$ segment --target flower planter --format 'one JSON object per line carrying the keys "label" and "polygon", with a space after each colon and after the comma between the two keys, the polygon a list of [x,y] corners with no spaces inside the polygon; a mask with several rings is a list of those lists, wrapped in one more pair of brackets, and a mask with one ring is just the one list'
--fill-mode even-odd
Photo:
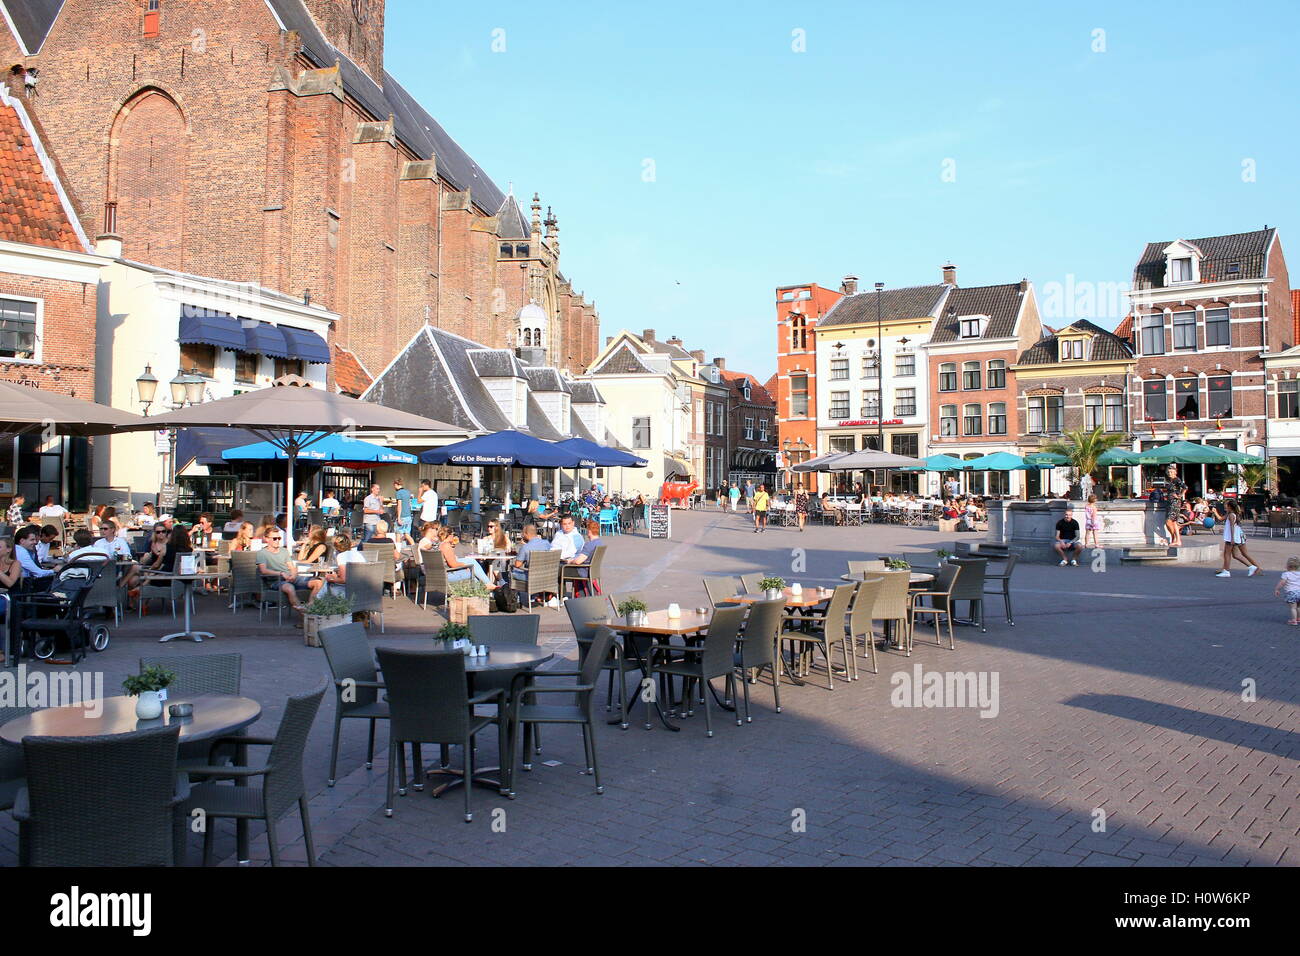
{"label": "flower planter", "polygon": [[335,615],[319,615],[305,614],[303,618],[304,642],[306,646],[321,647],[320,629],[351,623],[353,615],[351,613]]}
{"label": "flower planter", "polygon": [[764,591],[764,597],[768,600],[776,600],[783,597],[784,593],[782,589],[769,588]]}
{"label": "flower planter", "polygon": [[137,718],[141,720],[151,720],[160,717],[162,713],[162,705],[158,691],[142,691],[137,696],[135,710]]}
{"label": "flower planter", "polygon": [[485,597],[459,597],[453,596],[448,598],[449,623],[468,624],[469,615],[485,615],[489,613],[489,599]]}
{"label": "flower planter", "polygon": [[643,626],[647,620],[647,611],[633,611],[625,615],[625,622],[630,627]]}

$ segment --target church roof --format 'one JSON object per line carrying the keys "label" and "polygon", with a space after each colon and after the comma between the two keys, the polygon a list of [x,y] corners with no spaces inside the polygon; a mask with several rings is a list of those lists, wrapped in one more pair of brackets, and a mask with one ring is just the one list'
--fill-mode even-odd
{"label": "church roof", "polygon": [[0,239],[27,244],[80,252],[86,251],[86,245],[74,222],[70,207],[61,191],[53,165],[45,158],[33,131],[25,121],[21,103],[0,92],[0,196],[4,197],[0,209]]}

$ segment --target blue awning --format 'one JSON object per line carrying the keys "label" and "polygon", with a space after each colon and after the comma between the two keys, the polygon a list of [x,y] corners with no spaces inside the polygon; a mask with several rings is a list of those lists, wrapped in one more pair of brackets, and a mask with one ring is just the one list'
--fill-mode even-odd
{"label": "blue awning", "polygon": [[330,360],[329,347],[323,338],[315,332],[295,327],[282,325],[278,327],[285,338],[287,346],[292,356],[314,364],[328,364]]}
{"label": "blue awning", "polygon": [[227,463],[222,456],[222,451],[247,443],[249,433],[240,428],[182,428],[177,430],[176,458],[177,472],[183,471],[191,462],[203,465],[222,465]]}
{"label": "blue awning", "polygon": [[276,358],[288,359],[296,357],[289,349],[284,335],[279,328],[265,322],[260,322],[256,325],[243,329],[244,337],[243,350]]}
{"label": "blue awning", "polygon": [[203,314],[203,310],[194,310],[184,309],[180,319],[178,341],[184,344],[201,344],[236,350],[245,349],[245,336],[238,319],[230,315],[213,313]]}

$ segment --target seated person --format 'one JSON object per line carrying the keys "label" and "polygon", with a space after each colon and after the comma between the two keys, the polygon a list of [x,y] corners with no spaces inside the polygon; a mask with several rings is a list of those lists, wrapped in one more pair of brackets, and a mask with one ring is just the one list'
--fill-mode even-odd
{"label": "seated person", "polygon": [[349,535],[342,533],[334,535],[333,544],[335,551],[335,558],[336,570],[327,572],[324,577],[331,593],[342,595],[346,593],[347,567],[352,563],[365,563],[365,556],[354,547],[354,543]]}
{"label": "seated person", "polygon": [[14,553],[22,569],[22,577],[35,579],[52,577],[54,572],[40,566],[36,560],[35,553],[41,530],[36,525],[26,525],[19,529],[15,537],[15,546]]}
{"label": "seated person", "polygon": [[1061,555],[1060,566],[1072,565],[1077,566],[1077,558],[1083,549],[1080,540],[1080,526],[1074,518],[1072,508],[1067,507],[1063,517],[1056,525],[1056,539],[1053,546],[1055,551]]}
{"label": "seated person", "polygon": [[117,561],[128,561],[133,563],[126,566],[119,580],[119,585],[129,591],[138,585],[139,574],[129,545],[125,539],[118,534],[117,522],[105,519],[101,523],[102,537],[93,545],[111,559]]}
{"label": "seated person", "polygon": [[155,527],[152,531],[146,552],[141,557],[140,564],[142,568],[159,571],[171,569],[165,568],[162,562],[167,549],[169,533],[163,527]]}
{"label": "seated person", "polygon": [[182,527],[175,527],[166,537],[166,545],[158,566],[160,570],[173,573],[179,572],[179,555],[194,553],[189,533]]}
{"label": "seated person", "polygon": [[230,514],[230,519],[223,525],[222,532],[223,537],[227,540],[233,540],[236,535],[244,524],[243,513],[241,509],[234,509]]}
{"label": "seated person", "polygon": [[421,536],[417,544],[417,549],[420,553],[432,550],[437,550],[439,545],[439,536],[443,526],[437,522],[426,522],[421,529]]}
{"label": "seated person", "polygon": [[320,526],[312,526],[300,547],[296,558],[298,562],[311,564],[322,562],[328,553],[329,548],[324,529]]}
{"label": "seated person", "polygon": [[592,585],[585,583],[589,576],[589,566],[597,548],[602,543],[599,537],[600,526],[596,520],[588,520],[585,525],[586,540],[580,550],[572,557],[562,562],[566,567],[563,573],[569,577],[581,578],[584,582],[580,588],[575,583],[575,597],[581,589],[584,594]]}
{"label": "seated person", "polygon": [[489,588],[495,587],[479,563],[472,560],[463,563],[455,553],[455,547],[460,542],[457,536],[444,528],[440,537],[439,550],[442,555],[447,572],[447,582],[477,580]]}
{"label": "seated person", "polygon": [[285,595],[291,608],[300,613],[304,613],[304,605],[299,602],[296,590],[303,589],[309,591],[309,602],[325,583],[321,578],[308,574],[299,575],[296,566],[291,562],[289,554],[282,549],[284,530],[276,528],[265,536],[263,549],[257,552],[257,562],[259,569],[266,578],[278,578],[280,591]]}
{"label": "seated person", "polygon": [[512,566],[512,577],[517,581],[525,581],[527,577],[527,567],[529,556],[532,552],[550,550],[552,545],[539,536],[537,527],[530,523],[524,525],[522,533],[523,543],[520,547]]}
{"label": "seated person", "polygon": [[250,551],[254,550],[253,545],[255,530],[252,522],[242,521],[231,542],[229,552]]}
{"label": "seated person", "polygon": [[145,528],[150,528],[158,521],[153,503],[145,503],[142,508],[141,513],[137,516],[137,520],[140,527]]}
{"label": "seated person", "polygon": [[110,558],[103,550],[95,546],[95,539],[89,529],[83,528],[76,531],[73,535],[74,548],[67,556],[68,563],[74,562],[81,558],[91,558],[106,561]]}
{"label": "seated person", "polygon": [[201,513],[191,532],[191,537],[196,546],[208,546],[212,540],[214,533],[214,528],[212,515],[208,513]]}
{"label": "seated person", "polygon": [[320,506],[322,513],[325,517],[333,517],[339,513],[341,506],[339,501],[332,491],[327,491],[324,497],[321,499]]}
{"label": "seated person", "polygon": [[60,531],[54,525],[45,525],[41,528],[36,551],[36,557],[38,562],[44,565],[50,563],[59,556],[62,549]]}

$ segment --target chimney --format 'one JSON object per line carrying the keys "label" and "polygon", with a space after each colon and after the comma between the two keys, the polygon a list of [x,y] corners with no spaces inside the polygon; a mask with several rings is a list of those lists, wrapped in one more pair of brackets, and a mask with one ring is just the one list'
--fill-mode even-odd
{"label": "chimney", "polygon": [[942,279],[943,283],[956,286],[957,282],[956,271],[956,266],[950,263],[942,266]]}
{"label": "chimney", "polygon": [[648,341],[653,340],[656,338],[654,329],[644,329],[642,335],[642,339]]}
{"label": "chimney", "polygon": [[725,369],[725,359],[722,357],[714,357],[712,360],[712,364],[719,368],[721,370]]}
{"label": "chimney", "polygon": [[843,278],[840,289],[841,293],[847,296],[857,294],[858,290],[858,277],[850,275]]}
{"label": "chimney", "polygon": [[1029,284],[1027,278],[1022,278],[1019,285],[1020,291],[1022,294],[1028,292]]}
{"label": "chimney", "polygon": [[680,347],[685,343],[678,336],[674,335],[667,340],[667,344],[675,346]]}
{"label": "chimney", "polygon": [[605,345],[606,347],[610,345],[614,339],[614,336],[608,334],[605,339]]}
{"label": "chimney", "polygon": [[107,258],[118,259],[122,258],[122,238],[116,234],[104,233],[95,237],[94,250],[96,254]]}
{"label": "chimney", "polygon": [[705,359],[705,354],[703,350],[694,350],[690,353],[695,361],[701,365],[706,364]]}

